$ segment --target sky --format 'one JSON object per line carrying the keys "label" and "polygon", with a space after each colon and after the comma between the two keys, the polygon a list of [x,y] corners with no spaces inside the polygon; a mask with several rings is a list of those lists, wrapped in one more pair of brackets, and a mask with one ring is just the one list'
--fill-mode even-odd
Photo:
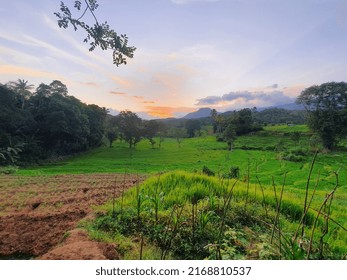
{"label": "sky", "polygon": [[[112,63],[112,51],[95,50],[89,53],[87,44],[82,41],[86,35],[83,30],[59,29],[54,12],[59,12],[60,0],[14,0],[0,6],[0,84],[24,78],[37,87],[41,82],[48,84],[55,80],[59,80],[68,86],[69,94],[88,104],[96,104],[115,112],[130,110],[147,119],[155,118],[180,117],[200,108],[213,108],[220,112],[244,108],[263,107],[292,103],[301,92],[307,87],[333,81],[347,81],[347,0],[98,0],[99,7],[95,12],[100,23],[105,21],[119,34],[126,34],[129,39],[129,45],[137,48],[133,59],[128,60],[128,64],[117,67]],[[65,4],[72,7],[74,0],[64,0]],[[92,18],[86,15],[85,20],[92,24]],[[75,16],[81,15],[76,11]]]}

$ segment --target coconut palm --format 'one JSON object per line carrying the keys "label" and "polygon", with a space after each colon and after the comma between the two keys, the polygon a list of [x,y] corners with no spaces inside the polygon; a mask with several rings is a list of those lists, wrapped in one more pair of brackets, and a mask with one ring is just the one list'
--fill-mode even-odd
{"label": "coconut palm", "polygon": [[25,102],[32,94],[31,90],[35,87],[34,86],[33,84],[28,84],[28,81],[26,81],[23,79],[18,79],[17,81],[9,82],[8,84],[11,89],[15,91],[20,95],[22,104],[22,109],[24,109]]}

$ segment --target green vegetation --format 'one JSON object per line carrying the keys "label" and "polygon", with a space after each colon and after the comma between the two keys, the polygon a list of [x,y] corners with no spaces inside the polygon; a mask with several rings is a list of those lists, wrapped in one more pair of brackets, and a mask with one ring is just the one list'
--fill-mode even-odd
{"label": "green vegetation", "polygon": [[299,103],[304,104],[308,114],[308,123],[312,130],[318,134],[322,140],[324,148],[331,149],[335,149],[340,139],[347,136],[347,82],[342,82],[338,83],[334,82],[330,82],[319,85],[312,86],[304,90],[297,99]]}
{"label": "green vegetation", "polygon": [[[117,200],[110,196],[111,202],[98,209],[97,220],[84,224],[92,238],[118,244],[119,253],[126,259],[301,259],[342,259],[346,257],[347,246],[346,233],[347,170],[346,139],[341,139],[339,148],[330,151],[325,148],[320,134],[312,132],[306,125],[267,125],[262,128],[255,110],[245,109],[225,115],[212,114],[211,118],[199,120],[178,120],[174,122],[143,121],[134,113],[125,110],[117,116],[107,115],[104,109],[93,105],[86,105],[67,95],[67,89],[58,80],[49,85],[41,84],[33,95],[28,94],[28,84],[20,80],[22,88],[1,87],[1,97],[9,104],[3,111],[3,121],[0,127],[0,160],[3,164],[0,173],[49,177],[56,174],[114,173],[150,175],[148,180],[125,193]],[[25,168],[16,166],[20,162],[37,164]],[[31,134],[36,126],[41,128],[39,133]],[[37,151],[52,153],[47,156]],[[37,155],[41,160],[35,161]]]}
{"label": "green vegetation", "polygon": [[[113,148],[101,147],[80,155],[75,156],[65,160],[46,165],[22,169],[17,172],[18,175],[39,175],[72,174],[116,172],[123,173],[125,169],[129,173],[151,174],[161,172],[180,170],[192,172],[201,171],[205,165],[218,176],[229,172],[231,166],[239,167],[240,178],[247,176],[248,168],[252,174],[256,174],[265,184],[271,184],[273,176],[277,182],[281,182],[284,172],[288,173],[287,184],[304,187],[309,168],[309,164],[315,152],[310,150],[310,136],[304,132],[301,136],[300,141],[293,141],[291,132],[285,131],[284,126],[279,126],[280,134],[265,130],[252,135],[239,136],[235,141],[233,152],[228,151],[226,143],[216,141],[214,136],[205,136],[186,139],[179,145],[175,139],[167,138],[161,144],[161,148],[152,149],[150,142],[142,140],[134,149],[129,149],[127,143],[118,140],[113,144]],[[319,170],[324,177],[332,176],[330,172],[340,170],[340,182],[347,182],[346,168],[347,164],[347,158],[344,151],[326,153],[320,153],[317,158],[313,174],[317,175]],[[290,156],[286,158],[291,153],[302,157],[300,161],[290,161]],[[304,126],[286,127],[291,131],[296,127],[299,131],[306,130]],[[330,182],[327,190],[335,183]],[[257,182],[254,177],[251,182]],[[271,128],[275,130],[276,126]]]}
{"label": "green vegetation", "polygon": [[[198,174],[176,171],[150,177],[142,184],[130,190],[118,199],[98,208],[99,214],[96,220],[86,225],[93,237],[102,240],[113,241],[122,244],[122,254],[125,259],[143,259],[143,252],[147,252],[147,245],[153,253],[150,258],[159,259],[302,259],[342,258],[347,245],[345,231],[340,225],[330,222],[330,232],[325,232],[326,226],[323,214],[336,222],[347,212],[341,203],[345,197],[335,196],[333,206],[318,217],[314,209],[319,209],[325,197],[325,191],[317,189],[305,215],[303,209],[304,197],[291,188],[287,189],[286,185],[271,186],[255,185],[250,188],[249,182],[242,182],[234,179],[229,180]],[[311,198],[312,186],[308,193]]]}

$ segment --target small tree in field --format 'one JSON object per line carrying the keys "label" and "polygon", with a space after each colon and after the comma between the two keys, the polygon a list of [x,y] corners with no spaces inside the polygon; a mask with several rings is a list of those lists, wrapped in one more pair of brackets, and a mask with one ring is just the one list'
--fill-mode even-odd
{"label": "small tree in field", "polygon": [[236,129],[234,124],[233,123],[229,123],[223,133],[223,139],[228,145],[229,152],[230,151],[232,151],[233,143],[236,138]]}
{"label": "small tree in field", "polygon": [[144,134],[145,138],[147,138],[151,144],[151,145],[153,149],[156,142],[154,139],[154,138],[157,134],[159,130],[159,126],[158,122],[154,120],[149,120],[151,121],[145,121],[144,124]]}
{"label": "small tree in field", "polygon": [[129,144],[129,148],[135,147],[138,142],[142,139],[144,130],[143,127],[142,119],[138,117],[138,115],[137,114],[130,111],[121,111],[119,115],[117,117],[117,121],[119,128],[119,129],[123,136],[123,139]]}

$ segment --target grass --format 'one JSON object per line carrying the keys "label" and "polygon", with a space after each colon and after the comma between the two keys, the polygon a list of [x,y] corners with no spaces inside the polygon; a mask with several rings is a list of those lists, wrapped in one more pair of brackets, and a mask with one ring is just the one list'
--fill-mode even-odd
{"label": "grass", "polygon": [[[221,180],[220,178],[180,171],[176,171],[150,177],[142,184],[126,192],[123,198],[97,208],[100,213],[97,219],[87,226],[94,236],[96,232],[105,238],[114,238],[113,242],[128,243],[129,240],[136,240],[134,245],[129,245],[127,250],[123,251],[125,258],[138,255],[138,244],[139,236],[145,236],[147,246],[156,253],[152,258],[159,259],[158,251],[162,251],[159,258],[164,259],[168,256],[175,259],[247,259],[251,258],[262,259],[282,259],[303,258],[307,253],[306,242],[302,248],[298,248],[296,242],[291,241],[303,213],[304,192],[299,196],[296,191],[289,189],[285,186],[278,186],[278,191],[283,187],[283,200],[281,192],[281,205],[276,203],[276,197],[271,186],[265,186],[262,193],[259,185],[252,189],[248,189],[248,184],[234,179],[230,180]],[[314,209],[318,209],[325,197],[325,191],[317,190],[307,215],[305,232],[307,236],[312,236],[314,241],[310,247],[311,254],[309,258],[318,258],[319,244],[318,240],[322,235],[323,218],[318,218],[315,223],[316,215]],[[343,253],[347,248],[346,232],[335,224],[330,223],[331,232],[323,237],[328,240],[329,246],[322,247],[323,258],[343,258]],[[340,213],[345,211],[342,205],[336,204],[332,208],[331,218],[335,221],[344,220]],[[284,243],[290,244],[286,251],[282,251]],[[336,197],[336,202],[341,199]]]}
{"label": "grass", "polygon": [[[292,235],[302,214],[306,185],[314,152],[310,145],[311,134],[306,126],[302,125],[291,126],[284,125],[280,126],[267,126],[264,130],[254,134],[238,137],[232,152],[228,151],[226,143],[216,142],[215,137],[209,135],[196,138],[185,139],[179,146],[175,139],[165,139],[161,148],[152,149],[150,143],[144,140],[139,143],[135,149],[129,149],[127,143],[116,141],[113,148],[102,147],[54,164],[22,169],[15,174],[46,177],[57,174],[114,173],[148,174],[155,176],[139,188],[157,188],[154,194],[145,193],[135,189],[126,194],[124,207],[137,208],[134,217],[143,217],[151,194],[152,206],[157,205],[151,211],[158,214],[156,220],[164,219],[169,224],[175,216],[177,220],[181,214],[189,217],[188,213],[195,213],[194,220],[204,213],[206,219],[217,216],[196,210],[194,203],[185,203],[196,196],[199,202],[201,197],[207,203],[220,205],[227,194],[221,192],[211,196],[211,192],[220,190],[221,178],[233,167],[238,167],[240,171],[238,187],[235,189],[232,210],[228,215],[241,221],[245,219],[252,220],[252,214],[260,219],[264,217],[257,216],[258,211],[262,215],[269,209],[270,213],[278,209],[274,197],[274,187],[280,195],[284,174],[286,178],[283,200],[281,204],[281,216],[279,224],[286,234]],[[335,172],[339,173],[339,186],[334,194],[330,217],[347,229],[347,154],[346,150],[347,142],[345,138],[341,143],[342,149],[328,153],[319,152],[311,176],[308,195],[311,195],[316,181],[319,177],[319,184],[312,202],[310,222],[312,222],[326,196],[336,185]],[[337,226],[333,223],[336,230],[325,235],[325,239],[335,251],[342,250],[346,255],[347,247],[346,231],[343,236]],[[131,244],[132,237],[117,232],[117,243],[124,242],[124,248],[136,248],[124,250],[124,257],[130,259],[135,256],[140,244]],[[228,236],[234,241],[240,238],[253,239],[246,231],[243,223],[236,228],[226,228],[222,236]],[[257,252],[270,258],[269,253],[274,248],[268,244],[268,236],[261,237],[261,232],[267,232],[265,227],[255,227],[250,230],[256,234],[257,245],[269,248],[267,252]],[[142,256],[157,258],[162,257],[162,249],[147,246]],[[160,187],[170,187],[159,191],[157,173],[175,172],[176,179],[171,178],[169,183],[162,181],[166,178],[160,178]],[[94,238],[114,240],[115,237],[94,228],[90,230]],[[216,173],[215,177],[200,181],[200,174],[204,166]],[[177,179],[177,169],[189,172],[185,180]],[[183,212],[179,214],[177,205],[186,205]],[[229,251],[229,258],[241,253]],[[166,257],[173,256],[176,252],[165,252]],[[150,243],[150,237],[145,236],[145,244]],[[310,236],[312,230],[308,228],[305,236]],[[241,206],[250,203],[250,209]],[[136,197],[136,207],[131,199]],[[104,224],[112,224],[112,218]],[[213,187],[205,184],[212,181]],[[228,250],[236,244],[229,244]],[[244,212],[236,213],[240,208]],[[110,206],[105,206],[108,212]],[[249,245],[243,244],[244,249]],[[283,243],[283,250],[287,247]],[[139,236],[134,237],[139,241]],[[322,221],[321,215],[318,221]],[[126,220],[131,224],[132,220]]]}
{"label": "grass", "polygon": [[[292,140],[290,134],[280,136],[262,132],[258,134],[239,137],[235,142],[235,146],[232,152],[227,151],[225,143],[216,142],[214,136],[207,136],[196,138],[184,139],[180,148],[174,139],[165,139],[161,149],[152,149],[148,141],[142,140],[135,149],[129,149],[126,143],[116,142],[113,148],[102,147],[55,164],[22,169],[18,170],[17,175],[29,175],[33,176],[42,175],[69,174],[100,173],[124,173],[126,169],[128,173],[150,174],[178,170],[185,170],[191,172],[200,171],[205,165],[217,174],[223,174],[232,166],[239,166],[241,179],[247,176],[249,166],[251,174],[257,174],[263,184],[271,184],[273,179],[277,182],[281,182],[284,172],[288,173],[288,185],[292,185],[299,189],[303,187],[309,170],[309,163],[314,154],[310,152],[301,158],[299,162],[284,160],[285,153],[290,153],[290,149],[308,148],[308,137],[303,134],[300,144]],[[339,170],[341,184],[346,188],[347,176],[347,161],[346,152],[319,153],[313,173],[315,177],[320,172],[326,183],[323,188],[330,189],[333,184],[333,171]],[[280,129],[285,131],[284,128],[291,130],[296,127],[300,130],[304,130],[303,126],[286,127]],[[278,142],[281,142],[282,150],[278,151]],[[252,182],[256,182],[255,177]]]}

